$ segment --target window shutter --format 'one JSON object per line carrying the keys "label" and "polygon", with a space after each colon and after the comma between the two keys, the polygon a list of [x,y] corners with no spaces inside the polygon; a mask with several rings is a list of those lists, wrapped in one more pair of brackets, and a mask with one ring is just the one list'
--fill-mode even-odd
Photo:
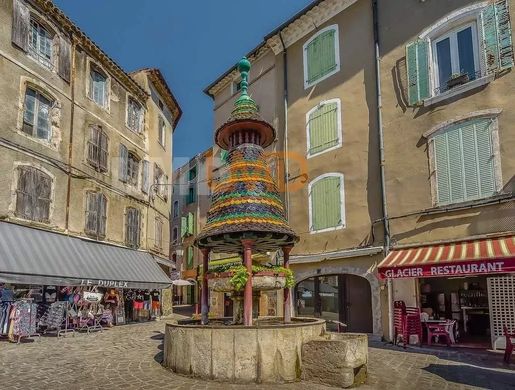
{"label": "window shutter", "polygon": [[70,82],[71,57],[70,54],[70,43],[61,37],[59,41],[59,63],[58,72],[59,76],[65,80],[65,81]]}
{"label": "window shutter", "polygon": [[463,151],[462,147],[461,136],[459,129],[448,131],[446,135],[447,136],[448,158],[449,176],[451,200],[453,202],[460,202],[465,200],[465,188],[463,179],[464,175],[462,161],[462,155]]}
{"label": "window shutter", "polygon": [[461,131],[463,154],[463,161],[465,188],[465,199],[476,198],[480,196],[480,187],[478,171],[478,157],[474,122],[470,122],[465,124],[461,127]]}
{"label": "window shutter", "polygon": [[428,56],[428,42],[425,40],[418,40],[408,44],[406,47],[406,63],[407,71],[408,93],[408,100],[410,105],[416,105],[429,96],[429,79]]}
{"label": "window shutter", "polygon": [[98,211],[97,210],[97,193],[88,192],[86,202],[86,223],[85,230],[90,233],[96,233],[98,225],[97,218]]}
{"label": "window shutter", "polygon": [[123,182],[127,182],[128,159],[128,149],[122,144],[121,143],[119,149],[120,153],[119,174],[119,180]]}
{"label": "window shutter", "polygon": [[335,30],[331,29],[321,34],[315,38],[306,46],[307,76],[306,82],[310,84],[334,70],[337,65],[335,53]]}
{"label": "window shutter", "polygon": [[35,202],[35,206],[34,210],[35,220],[43,222],[47,222],[49,220],[49,216],[51,196],[51,186],[52,182],[50,177],[44,173],[40,171],[35,170],[35,197],[34,195]]}
{"label": "window shutter", "polygon": [[317,110],[310,114],[309,119],[309,135],[310,139],[309,154],[315,154],[332,147],[338,144],[338,108],[337,103],[330,103],[328,104],[324,104]]}
{"label": "window shutter", "polygon": [[142,192],[148,194],[149,190],[149,165],[150,167],[149,161],[145,160],[143,160],[142,165]]}
{"label": "window shutter", "polygon": [[99,148],[99,167],[101,171],[106,172],[108,169],[108,138],[106,133],[100,129],[99,133],[99,139],[100,143]]}
{"label": "window shutter", "polygon": [[28,42],[30,22],[30,13],[28,7],[20,0],[13,0],[13,9],[12,32],[12,42],[17,46],[26,52],[28,49]]}
{"label": "window shutter", "polygon": [[194,233],[194,214],[190,212],[187,217],[187,230],[188,234],[193,235]]}
{"label": "window shutter", "polygon": [[193,260],[194,256],[193,247],[189,246],[187,252],[187,268],[190,269],[193,267]]}
{"label": "window shutter", "polygon": [[311,230],[321,230],[327,228],[336,227],[342,224],[340,177],[331,176],[317,181],[311,188],[311,201],[312,213]]}
{"label": "window shutter", "polygon": [[32,170],[27,167],[18,167],[18,176],[17,194],[16,205],[16,215],[21,217],[30,219],[32,207],[31,206],[31,197],[30,193],[32,185]]}
{"label": "window shutter", "polygon": [[161,184],[166,184],[162,186],[161,185],[163,193],[163,197],[165,201],[165,203],[168,199],[169,190],[168,181],[168,176],[166,175],[164,175],[164,183]]}
{"label": "window shutter", "polygon": [[496,192],[493,153],[493,148],[491,138],[491,119],[486,119],[475,123],[478,167],[479,181],[479,191],[481,197],[491,196]]}
{"label": "window shutter", "polygon": [[188,232],[188,218],[186,217],[181,217],[181,237],[184,237]]}
{"label": "window shutter", "polygon": [[97,194],[98,200],[97,212],[98,214],[98,235],[101,237],[105,237],[106,231],[106,221],[107,217],[106,213],[107,209],[107,199],[103,194],[99,193]]}
{"label": "window shutter", "polygon": [[484,52],[486,66],[489,73],[513,67],[514,63],[514,57],[512,41],[512,36],[508,0],[498,0],[489,5],[482,11],[481,16],[482,27],[481,31],[482,37],[482,44]]}

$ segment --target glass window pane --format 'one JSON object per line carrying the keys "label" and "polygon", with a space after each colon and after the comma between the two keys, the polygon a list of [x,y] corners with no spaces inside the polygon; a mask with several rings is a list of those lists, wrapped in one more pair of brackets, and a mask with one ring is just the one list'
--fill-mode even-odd
{"label": "glass window pane", "polygon": [[34,120],[35,98],[35,91],[31,89],[27,89],[25,99],[24,121],[24,122],[32,125],[34,124]]}
{"label": "glass window pane", "polygon": [[296,307],[298,316],[306,316],[313,317],[315,314],[315,278],[310,278],[299,283],[296,288]]}
{"label": "glass window pane", "polygon": [[451,78],[452,72],[451,56],[450,45],[450,39],[446,38],[436,44],[437,55],[438,63],[438,75],[439,81],[440,91],[443,91],[447,89],[447,81]]}
{"label": "glass window pane", "polygon": [[319,290],[321,309],[321,317],[327,320],[339,321],[339,307],[338,280],[338,275],[332,275],[330,276],[323,276],[319,277],[320,285]]}
{"label": "glass window pane", "polygon": [[469,27],[457,33],[458,50],[460,69],[460,73],[468,73],[470,81],[476,78],[476,73],[474,61],[474,53],[472,37],[472,29],[473,28]]}

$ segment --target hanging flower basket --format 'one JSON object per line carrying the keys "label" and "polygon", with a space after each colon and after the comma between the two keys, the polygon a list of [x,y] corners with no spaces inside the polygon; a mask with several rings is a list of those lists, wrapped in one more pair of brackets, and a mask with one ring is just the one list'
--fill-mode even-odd
{"label": "hanging flower basket", "polygon": [[[249,276],[246,270],[243,266],[240,266],[226,272],[211,272],[207,274],[208,284],[209,288],[218,292],[235,292],[243,290]],[[271,269],[267,269],[263,270],[258,270],[252,274],[252,286],[254,291],[266,291],[277,290],[292,286],[292,276],[287,274],[287,272]]]}

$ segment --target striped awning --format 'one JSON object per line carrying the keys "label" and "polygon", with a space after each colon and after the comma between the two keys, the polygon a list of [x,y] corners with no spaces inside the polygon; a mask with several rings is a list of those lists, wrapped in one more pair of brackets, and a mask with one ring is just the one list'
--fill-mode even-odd
{"label": "striped awning", "polygon": [[378,269],[380,278],[438,277],[474,275],[481,274],[515,272],[515,236],[467,241],[392,250],[379,265]]}

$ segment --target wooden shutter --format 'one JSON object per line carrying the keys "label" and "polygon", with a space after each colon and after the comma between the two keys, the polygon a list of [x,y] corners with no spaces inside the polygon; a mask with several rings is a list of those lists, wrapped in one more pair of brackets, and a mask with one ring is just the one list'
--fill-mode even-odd
{"label": "wooden shutter", "polygon": [[129,247],[135,248],[139,248],[140,236],[140,221],[139,210],[134,208],[128,208],[126,218],[126,242]]}
{"label": "wooden shutter", "polygon": [[410,105],[417,105],[424,99],[430,96],[429,85],[428,49],[428,41],[424,40],[418,40],[408,44],[406,47],[406,63],[407,71],[408,93],[408,100]]}
{"label": "wooden shutter", "polygon": [[335,53],[335,29],[326,31],[316,37],[306,46],[307,76],[306,82],[310,84],[334,70],[337,65]]}
{"label": "wooden shutter", "polygon": [[188,234],[193,235],[195,234],[194,229],[195,225],[194,220],[194,214],[190,212],[187,217],[187,230]]}
{"label": "wooden shutter", "polygon": [[477,151],[478,170],[479,178],[479,192],[481,197],[485,197],[493,195],[496,191],[494,168],[494,163],[493,148],[491,134],[491,119],[487,118],[475,123],[475,128]]}
{"label": "wooden shutter", "polygon": [[28,48],[28,42],[30,23],[30,13],[28,7],[24,4],[22,0],[13,0],[13,9],[12,32],[12,43],[14,44],[26,52],[27,52]]}
{"label": "wooden shutter", "polygon": [[100,129],[99,140],[99,167],[100,171],[105,172],[107,172],[108,168],[108,157],[109,153],[108,148],[108,138],[106,133]]}
{"label": "wooden shutter", "polygon": [[481,41],[484,54],[484,59],[488,73],[513,67],[514,63],[514,57],[508,0],[498,0],[488,5],[481,13]]}
{"label": "wooden shutter", "polygon": [[99,164],[99,144],[100,130],[98,126],[90,126],[90,132],[88,142],[88,151],[87,160],[93,167],[98,168]]}
{"label": "wooden shutter", "polygon": [[312,217],[311,226],[311,230],[320,230],[328,228],[340,226],[343,220],[342,215],[341,182],[340,177],[334,176],[330,176],[319,180],[312,185],[310,197],[311,199],[311,213]]}
{"label": "wooden shutter", "polygon": [[329,104],[324,104],[316,110],[310,114],[308,128],[309,126],[309,154],[315,154],[332,147],[338,144],[339,140],[338,127],[338,107],[337,103],[327,103]]}
{"label": "wooden shutter", "polygon": [[142,186],[141,188],[144,193],[148,194],[149,190],[149,169],[150,165],[148,160],[143,160],[142,163]]}
{"label": "wooden shutter", "polygon": [[58,72],[59,76],[65,80],[65,81],[70,82],[71,64],[70,43],[61,37],[59,41],[59,63]]}
{"label": "wooden shutter", "polygon": [[92,234],[96,234],[98,226],[97,218],[98,214],[98,210],[97,193],[92,192],[88,192],[86,202],[86,215],[85,228],[86,232]]}
{"label": "wooden shutter", "polygon": [[181,237],[184,237],[188,232],[188,218],[183,216],[182,218],[181,216]]}
{"label": "wooden shutter", "polygon": [[155,246],[160,249],[162,248],[162,233],[163,223],[160,218],[156,218],[155,221]]}
{"label": "wooden shutter", "polygon": [[121,143],[119,149],[120,153],[119,172],[119,177],[120,181],[125,182],[127,182],[128,160],[128,149],[122,144]]}
{"label": "wooden shutter", "polygon": [[31,194],[33,193],[34,181],[33,169],[29,167],[18,167],[18,174],[17,194],[16,205],[16,215],[20,217],[28,219],[32,219],[32,209],[33,211],[32,202],[32,198]]}
{"label": "wooden shutter", "polygon": [[193,247],[189,246],[187,250],[187,269],[191,269],[193,266],[193,260],[194,256]]}
{"label": "wooden shutter", "polygon": [[451,192],[449,178],[449,171],[447,159],[448,154],[446,134],[440,134],[434,137],[435,164],[437,188],[437,198],[439,204],[445,204],[450,202],[451,198]]}
{"label": "wooden shutter", "polygon": [[106,227],[107,213],[106,215],[107,207],[107,199],[102,193],[98,193],[97,196],[97,205],[98,203],[97,209],[98,217],[97,215],[98,225],[97,230],[98,236],[102,238],[105,237],[106,233]]}
{"label": "wooden shutter", "polygon": [[167,199],[168,201],[169,186],[167,185],[168,183],[168,176],[166,175],[164,175],[164,183],[161,184],[166,184],[162,186],[161,185],[163,193],[163,197],[166,203]]}
{"label": "wooden shutter", "polygon": [[34,170],[35,187],[35,192],[33,198],[35,202],[34,207],[34,220],[42,222],[49,222],[49,216],[51,197],[51,189],[52,181],[50,177],[46,174],[38,170]]}

